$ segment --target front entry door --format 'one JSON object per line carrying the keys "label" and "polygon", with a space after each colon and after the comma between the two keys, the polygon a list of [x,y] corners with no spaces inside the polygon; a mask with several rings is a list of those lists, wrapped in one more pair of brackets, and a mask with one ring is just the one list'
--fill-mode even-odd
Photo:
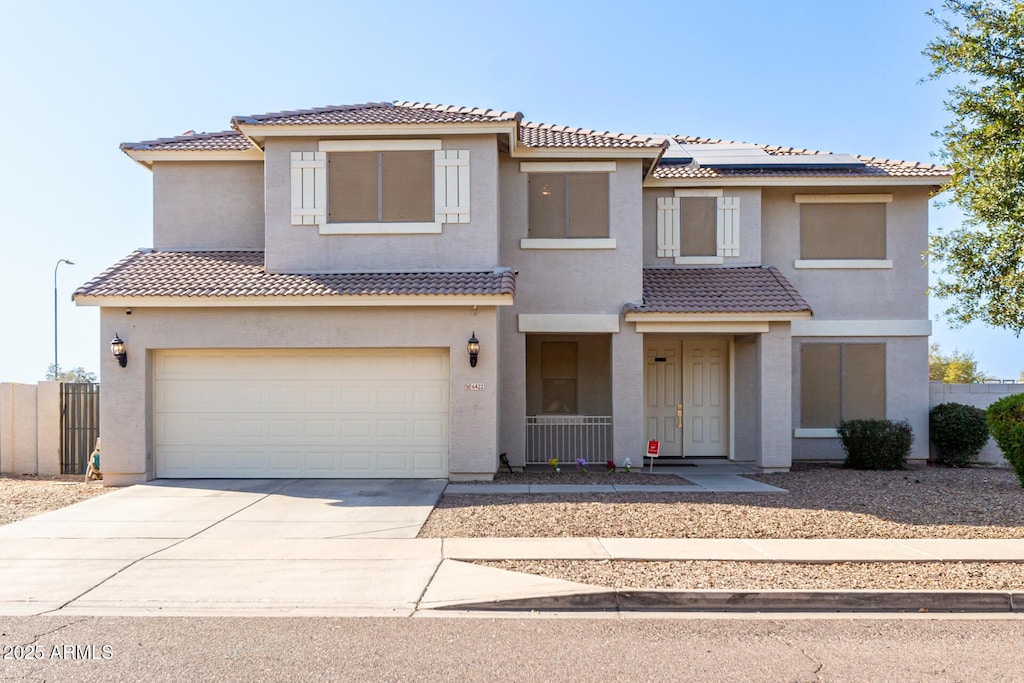
{"label": "front entry door", "polygon": [[660,456],[665,457],[679,457],[683,456],[682,439],[682,415],[681,376],[682,372],[681,345],[677,340],[658,343],[648,342],[645,346],[645,412],[647,439],[660,441]]}
{"label": "front entry door", "polygon": [[648,341],[645,345],[645,412],[647,438],[661,441],[661,457],[725,457],[729,455],[728,432],[729,399],[728,394],[728,339],[709,338],[681,341]]}
{"label": "front entry door", "polygon": [[727,369],[728,341],[723,339],[683,341],[683,415],[684,419],[683,440],[684,456],[702,456],[723,457],[728,456],[728,374]]}

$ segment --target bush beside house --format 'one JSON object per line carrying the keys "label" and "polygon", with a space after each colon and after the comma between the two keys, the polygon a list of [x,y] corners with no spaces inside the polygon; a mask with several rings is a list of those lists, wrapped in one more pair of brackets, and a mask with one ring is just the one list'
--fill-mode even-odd
{"label": "bush beside house", "polygon": [[974,464],[989,438],[989,431],[985,416],[985,410],[972,406],[952,402],[941,404],[932,408],[929,415],[931,440],[936,449],[936,462],[953,467],[967,467]]}
{"label": "bush beside house", "polygon": [[986,416],[992,435],[1023,486],[1024,486],[1024,394],[1016,394],[1001,398],[988,407]]}
{"label": "bush beside house", "polygon": [[904,420],[898,421],[877,419],[846,420],[840,423],[837,429],[846,458],[844,464],[848,468],[871,470],[895,470],[904,468],[914,440],[913,431],[908,421]]}

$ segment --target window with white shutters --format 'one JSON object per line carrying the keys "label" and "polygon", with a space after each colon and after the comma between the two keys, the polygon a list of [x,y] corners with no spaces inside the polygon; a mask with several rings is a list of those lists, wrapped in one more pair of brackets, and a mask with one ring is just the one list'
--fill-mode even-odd
{"label": "window with white shutters", "polygon": [[657,257],[672,258],[677,265],[714,265],[723,263],[725,257],[739,257],[739,197],[723,196],[722,190],[676,190],[673,197],[657,198]]}
{"label": "window with white shutters", "polygon": [[319,225],[321,234],[373,234],[440,233],[443,223],[470,223],[470,150],[440,149],[440,141],[415,140],[407,141],[322,141],[318,152],[292,152],[292,225]]}

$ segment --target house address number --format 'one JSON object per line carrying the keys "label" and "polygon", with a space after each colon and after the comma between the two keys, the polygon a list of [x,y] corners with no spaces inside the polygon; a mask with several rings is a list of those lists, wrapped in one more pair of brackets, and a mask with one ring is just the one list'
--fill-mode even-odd
{"label": "house address number", "polygon": [[465,386],[466,391],[481,391],[485,390],[485,383],[467,383]]}

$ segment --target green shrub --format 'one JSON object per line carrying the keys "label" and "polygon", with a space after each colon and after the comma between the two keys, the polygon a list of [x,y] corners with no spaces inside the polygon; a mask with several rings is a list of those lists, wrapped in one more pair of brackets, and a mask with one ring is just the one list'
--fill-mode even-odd
{"label": "green shrub", "polygon": [[957,403],[943,403],[930,410],[930,430],[931,440],[936,448],[938,462],[953,467],[968,467],[974,462],[990,436],[984,409]]}
{"label": "green shrub", "polygon": [[896,421],[876,419],[842,421],[837,429],[846,457],[844,465],[854,469],[877,470],[894,470],[904,468],[914,439],[912,428],[906,420]]}
{"label": "green shrub", "polygon": [[1024,394],[1014,394],[1002,398],[990,405],[986,413],[987,421],[993,437],[1012,467],[1022,486],[1024,486]]}

